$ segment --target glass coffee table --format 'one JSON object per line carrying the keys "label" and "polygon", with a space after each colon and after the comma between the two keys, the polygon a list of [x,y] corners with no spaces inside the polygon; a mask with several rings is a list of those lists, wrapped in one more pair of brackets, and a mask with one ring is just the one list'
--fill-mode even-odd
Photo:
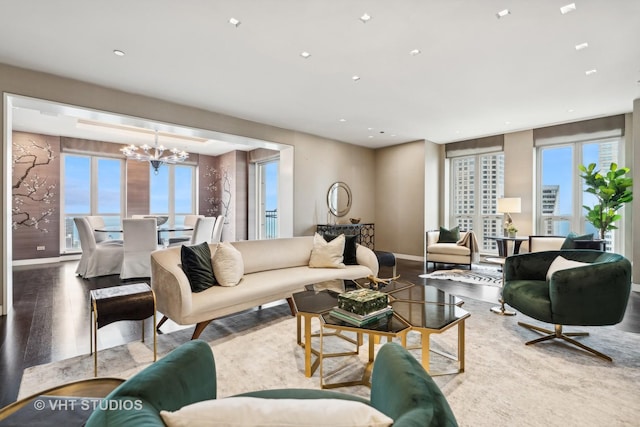
{"label": "glass coffee table", "polygon": [[[459,362],[457,370],[431,374],[440,375],[464,372],[464,322],[471,315],[460,307],[465,303],[460,298],[429,285],[416,285],[408,281],[398,280],[385,284],[378,284],[377,290],[388,293],[390,303],[394,310],[394,315],[371,324],[356,326],[336,318],[330,315],[331,309],[337,305],[337,295],[347,290],[370,287],[368,279],[349,280],[325,282],[309,286],[305,291],[293,294],[293,299],[297,312],[297,343],[305,349],[305,375],[310,378],[319,366],[321,388],[331,388],[355,385],[370,385],[370,377],[374,354],[374,346],[383,336],[390,340],[395,337],[399,337],[404,347],[407,345],[407,333],[413,330],[421,334],[422,365],[429,373],[430,369],[430,352],[434,352]],[[359,346],[363,344],[362,337],[365,333],[368,337],[368,362],[361,380],[328,384],[324,382],[323,358],[358,354]],[[458,326],[458,350],[455,356],[430,348],[430,334],[440,334],[455,326]],[[354,344],[356,348],[353,352],[331,353],[324,353],[324,336],[336,335]],[[316,317],[320,323],[320,333],[311,334],[311,322]],[[311,347],[311,338],[320,336],[320,345],[317,350]],[[345,331],[355,333],[355,339],[345,335]],[[312,364],[312,354],[316,357]],[[301,337],[304,328],[304,341]],[[325,329],[333,331],[327,333]]]}

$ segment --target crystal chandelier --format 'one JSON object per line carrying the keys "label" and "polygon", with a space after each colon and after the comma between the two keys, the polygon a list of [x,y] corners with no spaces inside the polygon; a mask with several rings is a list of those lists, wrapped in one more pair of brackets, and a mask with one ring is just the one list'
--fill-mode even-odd
{"label": "crystal chandelier", "polygon": [[[154,173],[156,176],[159,172],[159,168],[163,163],[172,164],[179,163],[185,161],[189,156],[187,152],[178,150],[177,148],[173,148],[168,151],[172,154],[164,154],[167,149],[163,146],[158,144],[158,134],[156,130],[155,135],[155,143],[153,148],[146,144],[140,147],[133,145],[126,146],[120,150],[126,158],[141,161],[148,161],[154,169]],[[142,152],[137,151],[142,148]]]}

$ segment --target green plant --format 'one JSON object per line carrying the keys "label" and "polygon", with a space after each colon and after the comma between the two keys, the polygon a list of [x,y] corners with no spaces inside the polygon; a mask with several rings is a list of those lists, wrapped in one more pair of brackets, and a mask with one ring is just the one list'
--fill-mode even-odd
{"label": "green plant", "polygon": [[579,169],[586,185],[585,191],[594,195],[597,199],[598,203],[591,207],[583,205],[587,212],[585,218],[599,230],[600,238],[604,239],[605,233],[609,230],[618,229],[613,223],[622,218],[617,212],[624,204],[632,201],[633,197],[631,188],[632,184],[632,178],[624,176],[630,172],[630,169],[625,167],[621,168],[615,163],[611,163],[609,171],[602,175],[599,170],[595,170],[597,164],[591,163],[586,167],[580,164]]}
{"label": "green plant", "polygon": [[506,231],[509,233],[515,233],[519,230],[513,224],[509,224],[506,228]]}

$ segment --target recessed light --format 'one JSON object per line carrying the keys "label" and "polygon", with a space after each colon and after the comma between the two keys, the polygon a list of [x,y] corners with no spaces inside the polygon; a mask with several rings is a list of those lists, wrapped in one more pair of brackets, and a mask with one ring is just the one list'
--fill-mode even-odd
{"label": "recessed light", "polygon": [[368,131],[372,131],[374,129],[372,127],[368,127],[367,129]]}
{"label": "recessed light", "polygon": [[576,10],[576,6],[575,3],[571,3],[561,7],[560,10],[560,11],[562,14],[566,14]]}
{"label": "recessed light", "polygon": [[352,78],[353,81],[357,81],[360,80],[361,77],[357,75],[353,75]]}
{"label": "recessed light", "polygon": [[363,23],[367,23],[372,17],[366,13],[365,13],[359,18]]}
{"label": "recessed light", "polygon": [[309,52],[305,51],[304,51],[300,53],[300,56],[304,58],[304,59],[308,59],[311,55]]}
{"label": "recessed light", "polygon": [[346,122],[347,120],[343,118],[341,118],[340,117],[339,122]]}
{"label": "recessed light", "polygon": [[241,21],[235,18],[231,17],[228,22],[232,25],[237,28],[241,23]]}
{"label": "recessed light", "polygon": [[505,125],[509,125],[512,123],[509,121],[505,121]]}
{"label": "recessed light", "polygon": [[414,49],[409,52],[409,53],[411,56],[415,56],[420,54],[422,52],[418,49]]}
{"label": "recessed light", "polygon": [[588,47],[589,46],[587,42],[583,42],[585,43],[582,43],[575,45],[575,48],[577,51],[582,50]]}
{"label": "recessed light", "polygon": [[115,49],[114,51],[113,49],[113,53],[117,56],[121,56],[119,57],[125,56],[125,52],[120,50]]}
{"label": "recessed light", "polygon": [[592,69],[585,71],[585,75],[588,76],[592,75],[597,73],[597,70],[595,69]]}
{"label": "recessed light", "polygon": [[497,20],[507,16],[511,13],[509,9],[505,9],[496,13]]}
{"label": "recessed light", "polygon": [[571,108],[566,111],[569,113],[573,113],[575,110]]}
{"label": "recessed light", "polygon": [[368,138],[373,138],[373,135],[369,135]]}

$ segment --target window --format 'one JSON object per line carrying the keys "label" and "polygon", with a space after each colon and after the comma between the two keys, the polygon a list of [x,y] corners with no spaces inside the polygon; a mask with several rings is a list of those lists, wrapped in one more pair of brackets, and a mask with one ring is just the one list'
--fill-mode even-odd
{"label": "window", "polygon": [[174,225],[184,225],[185,215],[196,213],[195,193],[196,195],[195,182],[196,167],[189,165],[169,165],[165,164],[160,167],[157,174],[150,167],[150,213],[156,215],[169,215],[169,224]]}
{"label": "window", "polygon": [[90,156],[63,154],[62,173],[63,181],[62,185],[63,199],[61,218],[63,222],[62,227],[64,231],[61,236],[61,253],[80,251],[80,243],[78,233],[73,220],[75,216],[98,215],[103,216],[106,226],[116,226],[120,224],[123,207],[123,161],[118,159],[105,158]]}
{"label": "window", "polygon": [[493,252],[498,251],[494,241],[490,240],[485,241],[484,236],[492,236],[501,233],[502,215],[496,212],[496,200],[504,195],[504,153],[491,153],[453,158],[451,162],[451,195],[451,221],[452,226],[458,225],[461,230],[474,230],[482,252]]}
{"label": "window", "polygon": [[[539,148],[539,155],[538,210],[537,215],[538,221],[538,234],[566,236],[571,230],[579,234],[594,233],[594,237],[598,238],[598,230],[585,220],[583,205],[591,205],[595,203],[595,197],[588,193],[584,192],[583,182],[579,176],[578,165],[596,163],[597,169],[608,170],[611,163],[618,163],[620,146],[618,138],[600,141],[579,142],[553,146],[543,146]],[[619,239],[622,235],[618,229],[607,233],[605,237],[607,247],[615,251],[621,250]],[[619,221],[616,225],[621,226],[623,221]]]}

